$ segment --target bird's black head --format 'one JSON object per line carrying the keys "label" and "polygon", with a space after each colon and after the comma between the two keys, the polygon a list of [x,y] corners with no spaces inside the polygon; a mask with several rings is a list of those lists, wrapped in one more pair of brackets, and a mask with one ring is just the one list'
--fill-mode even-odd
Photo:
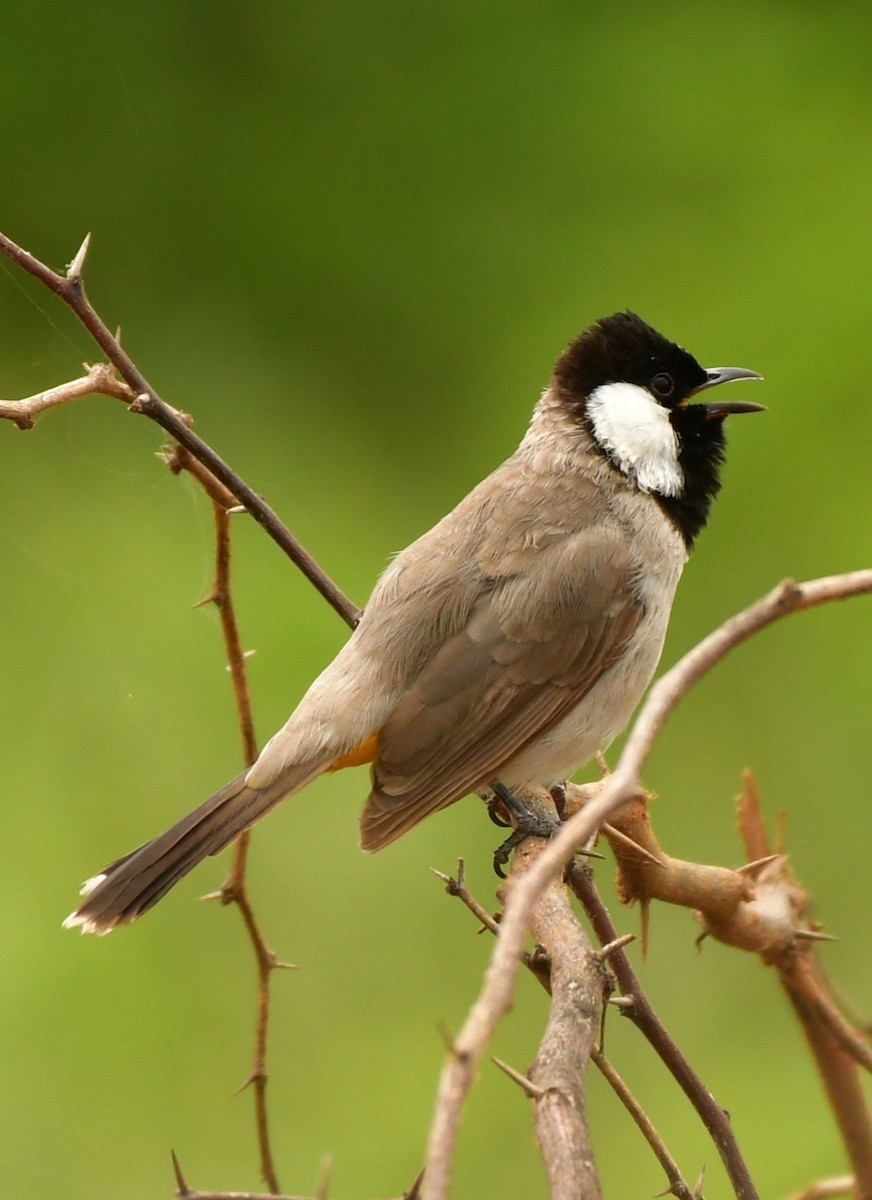
{"label": "bird's black head", "polygon": [[706,372],[690,354],[655,330],[634,313],[626,311],[602,319],[578,335],[558,361],[554,373],[568,395],[581,399],[588,397],[599,387],[612,383],[630,383],[648,389],[659,402],[670,408],[689,396],[706,382]]}
{"label": "bird's black head", "polygon": [[552,386],[562,406],[589,431],[598,450],[643,491],[651,493],[680,530],[689,548],[706,521],[712,501],[720,487],[719,470],[724,458],[724,418],[731,413],[759,411],[761,406],[744,402],[687,402],[700,392],[721,383],[744,378],[760,378],[755,372],[740,368],[704,369],[689,352],[663,336],[632,312],[621,312],[600,320],[577,337],[557,361]]}

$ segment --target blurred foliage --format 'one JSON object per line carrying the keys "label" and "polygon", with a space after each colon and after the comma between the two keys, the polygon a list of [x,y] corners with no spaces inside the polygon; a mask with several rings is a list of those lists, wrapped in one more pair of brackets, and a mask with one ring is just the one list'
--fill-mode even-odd
{"label": "blurred foliage", "polygon": [[[423,530],[514,447],[557,353],[583,324],[629,306],[712,365],[735,362],[762,370],[768,415],[733,426],[724,493],[680,589],[664,662],[785,575],[811,576],[868,564],[871,409],[867,396],[872,194],[870,11],[855,5],[675,2],[669,5],[294,3],[13,4],[2,15],[3,230],[58,267],[92,229],[89,294],[152,381],[269,500],[358,603],[389,555]],[[223,879],[224,861],[206,864],[141,925],[99,942],[60,933],[80,878],[174,819],[239,768],[238,738],[214,613],[191,607],[209,588],[212,549],[209,505],[156,460],[157,431],[110,400],[93,398],[45,416],[31,433],[0,427],[0,553],[5,892],[0,993],[0,1171],[10,1193],[142,1199],[171,1194],[170,1146],[197,1187],[258,1187],[250,1097],[232,1092],[248,1072],[255,979],[237,916],[194,900]],[[467,800],[374,860],[359,854],[355,832],[365,773],[318,782],[272,817],[253,845],[253,892],[274,947],[304,969],[276,979],[269,1096],[280,1177],[286,1189],[312,1193],[329,1154],[336,1197],[397,1195],[417,1174],[443,1051],[437,1026],[457,1027],[478,987],[489,946],[427,871],[467,858],[471,885],[490,904],[493,828]],[[785,621],[741,650],[698,687],[671,721],[649,767],[658,832],[672,853],[731,865],[740,861],[731,805],[744,766],[755,768],[769,812],[788,808],[790,849],[828,927],[845,941],[824,951],[828,968],[862,1010],[872,985],[868,913],[870,655],[866,601]],[[764,969],[717,945],[698,956],[689,914],[657,910],[645,980],[667,1024],[732,1117],[763,1195],[777,1195],[843,1167],[838,1142],[796,1030]],[[261,739],[275,728],[346,635],[341,623],[253,525],[240,518],[235,547],[236,591]],[[545,1195],[524,1098],[486,1064],[465,1119],[456,1179],[460,1196]],[[14,398],[74,376],[96,352],[58,303],[7,266],[0,276],[0,394]],[[709,1200],[728,1195],[716,1156],[675,1087],[636,1036],[613,1017],[607,1047],[692,1179],[705,1163]],[[608,1195],[654,1194],[663,1179],[615,1102],[594,1080],[591,1114]],[[545,1002],[524,979],[493,1051],[522,1069],[534,1056]]]}

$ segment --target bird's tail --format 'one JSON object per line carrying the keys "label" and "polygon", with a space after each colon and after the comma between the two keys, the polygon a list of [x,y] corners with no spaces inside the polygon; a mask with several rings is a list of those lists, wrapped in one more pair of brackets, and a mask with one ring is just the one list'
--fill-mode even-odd
{"label": "bird's tail", "polygon": [[63,923],[66,928],[81,927],[82,932],[105,934],[121,924],[132,922],[151,907],[206,856],[217,854],[285,797],[301,788],[323,770],[323,763],[308,762],[286,771],[276,782],[260,790],[245,785],[246,772],[233,779],[209,799],[164,833],[110,864],[83,885],[81,894],[87,898]]}

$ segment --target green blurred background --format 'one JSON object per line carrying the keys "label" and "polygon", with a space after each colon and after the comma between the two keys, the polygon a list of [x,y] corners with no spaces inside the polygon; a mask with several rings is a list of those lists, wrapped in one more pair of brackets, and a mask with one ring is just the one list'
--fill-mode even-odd
{"label": "green blurred background", "polygon": [[[733,425],[724,491],[680,590],[663,663],[784,576],[808,577],[868,565],[872,223],[872,13],[861,6],[771,3],[637,5],[317,3],[35,3],[7,5],[2,18],[2,229],[51,264],[62,267],[90,229],[89,294],[150,379],[274,506],[346,591],[361,604],[388,556],[426,528],[515,446],[557,353],[585,323],[629,306],[712,365],[741,364],[763,371],[767,415]],[[171,1195],[170,1146],[197,1187],[258,1188],[251,1097],[232,1093],[249,1071],[255,980],[237,915],[195,900],[221,882],[227,862],[208,862],[139,926],[99,941],[60,932],[83,877],[164,826],[240,768],[240,750],[215,613],[192,606],[209,589],[213,543],[209,507],[190,481],[171,477],[155,456],[159,432],[109,399],[91,398],[45,416],[31,433],[0,426],[0,512],[4,906],[0,918],[0,1174],[10,1195],[144,1198]],[[360,770],[318,783],[271,818],[253,842],[251,887],[271,943],[302,970],[275,978],[269,1102],[283,1189],[312,1194],[329,1155],[337,1198],[398,1195],[418,1173],[443,1052],[438,1026],[457,1028],[478,988],[490,946],[428,871],[466,857],[472,889],[492,905],[494,831],[474,801],[457,805],[375,860],[357,850],[356,823],[367,780]],[[743,767],[756,770],[769,815],[787,808],[790,851],[827,927],[845,940],[822,951],[831,974],[866,1015],[872,978],[869,932],[869,603],[861,600],[789,620],[731,656],[675,714],[648,767],[658,832],[671,853],[734,866],[741,861],[731,806]],[[710,943],[699,956],[689,913],[657,909],[645,981],[668,1025],[732,1118],[763,1195],[775,1196],[844,1167],[837,1138],[775,979],[753,960]],[[236,592],[261,740],[273,731],[346,635],[343,625],[255,526],[240,518],[235,543]],[[457,1196],[545,1196],[525,1100],[487,1063],[466,1111],[456,1175]],[[54,298],[5,265],[0,276],[0,394],[15,398],[74,376],[97,352]],[[691,1181],[705,1164],[709,1200],[729,1194],[715,1153],[676,1088],[631,1029],[611,1019],[607,1049],[654,1118]],[[616,1102],[594,1078],[590,1114],[608,1196],[652,1195],[664,1180]],[[521,1069],[533,1059],[546,1006],[525,978],[492,1050]],[[636,912],[617,913],[622,930],[637,928]]]}

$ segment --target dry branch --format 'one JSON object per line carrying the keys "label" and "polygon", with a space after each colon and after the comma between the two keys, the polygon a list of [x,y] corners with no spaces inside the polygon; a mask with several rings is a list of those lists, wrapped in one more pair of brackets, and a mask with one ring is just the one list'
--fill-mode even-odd
{"label": "dry branch", "polygon": [[[500,932],[481,991],[455,1041],[455,1051],[443,1067],[429,1139],[424,1189],[425,1200],[447,1200],[461,1110],[481,1055],[496,1026],[511,1004],[513,986],[532,912],[538,898],[602,824],[612,819],[626,802],[642,793],[640,772],[669,714],[695,683],[733,649],[761,629],[785,615],[831,601],[872,591],[872,569],[798,584],[789,580],[711,633],[654,685],[631,731],[614,774],[607,779],[598,797],[568,820],[512,894],[504,912]],[[749,1178],[736,1194],[743,1200],[756,1195]]]}
{"label": "dry branch", "polygon": [[[323,1196],[313,1197],[272,1193],[263,1193],[193,1190],[188,1186],[177,1156],[173,1151],[172,1163],[177,1185],[176,1197],[180,1200],[323,1200]],[[410,1188],[397,1200],[419,1200],[422,1176],[420,1174]]]}
{"label": "dry branch", "polygon": [[[588,1065],[598,1036],[607,983],[603,968],[571,908],[562,881],[555,881],[540,897],[533,909],[531,931],[548,964],[551,1001],[547,1025],[528,1079],[538,1093],[534,1099],[534,1120],[539,1146],[548,1179],[550,1200],[597,1200],[601,1193],[586,1114],[586,1080]],[[512,889],[535,862],[547,845],[540,839],[526,839],[516,852],[505,893],[510,894]]]}
{"label": "dry branch", "polygon": [[[872,1068],[872,1052],[839,1013],[816,966],[809,942],[822,934],[802,922],[803,897],[790,878],[783,855],[760,854],[761,837],[749,836],[754,862],[735,873],[665,857],[649,830],[632,826],[632,816],[616,814],[641,793],[640,771],[667,716],[694,683],[733,648],[779,617],[840,598],[872,591],[872,570],[799,584],[787,581],[706,638],[655,685],[632,730],[616,770],[551,843],[522,851],[519,865],[482,990],[454,1044],[442,1076],[430,1138],[424,1189],[427,1200],[446,1199],[461,1107],[487,1040],[510,1003],[517,964],[523,960],[541,975],[544,963],[522,953],[527,928],[539,928],[544,940],[572,941],[579,961],[600,964],[566,923],[565,896],[556,882],[575,854],[611,819],[615,827],[606,831],[621,859],[626,895],[647,903],[653,894],[672,903],[697,903],[706,931],[743,948],[753,949],[775,966],[800,1018],[840,1123],[855,1170],[854,1189],[861,1200],[872,1200],[872,1127],[856,1081],[857,1062]],[[52,290],[75,314],[112,363],[86,367],[86,376],[18,401],[0,401],[0,416],[26,430],[46,410],[95,391],[121,400],[168,431],[190,459],[184,463],[211,492],[216,518],[217,572],[213,598],[221,610],[248,760],[254,756],[254,732],[245,723],[247,695],[229,593],[218,580],[229,567],[228,499],[240,501],[351,627],[361,615],[257,494],[190,427],[190,418],[163,402],[91,306],[82,279],[87,237],[65,275],[58,274],[0,233],[0,252]],[[584,967],[564,992],[558,988],[539,1069],[546,1074],[562,1061],[558,1084],[527,1082],[542,1091],[536,1102],[545,1112],[551,1095],[559,1100],[539,1131],[543,1148],[559,1127],[571,1140],[587,1137],[577,1065],[594,1053],[588,1018],[567,1023],[561,1005],[578,1015],[578,996],[585,991],[584,1012],[590,1014],[590,970]],[[263,941],[244,888],[247,839],[243,838],[220,898],[238,903],[255,949],[260,978],[258,1034],[253,1079],[262,1103],[269,974],[278,963]],[[640,991],[625,989],[624,1001],[690,1096],[702,1086],[649,1013]],[[738,1197],[750,1200],[756,1193],[714,1101],[705,1118],[725,1162]],[[619,977],[626,959],[612,929],[608,949]],[[192,1193],[178,1174],[180,1194],[190,1198],[253,1195],[241,1193]],[[594,1195],[592,1175],[566,1194]],[[571,1163],[558,1170],[546,1153],[553,1180],[564,1180]],[[579,890],[584,873],[574,865],[569,872]],[[571,1159],[575,1164],[587,1154],[580,1140]],[[276,1193],[278,1188],[269,1162],[264,1173]],[[263,1107],[261,1150],[268,1145]],[[571,1026],[574,1046],[563,1045]],[[552,955],[551,975],[559,975]]]}
{"label": "dry branch", "polygon": [[[201,603],[213,603],[218,610],[234,692],[244,760],[247,766],[252,765],[257,757],[257,746],[243,651],[231,591],[231,544],[229,511],[234,499],[221,482],[183,447],[177,444],[164,455],[169,469],[177,474],[185,470],[196,478],[212,502],[215,531],[215,570],[212,588]],[[252,1086],[261,1176],[274,1195],[280,1192],[270,1136],[266,1097],[267,1079],[267,1051],[270,1005],[270,982],[272,971],[283,964],[266,944],[249,895],[246,879],[250,832],[246,831],[236,840],[230,874],[215,896],[224,904],[234,903],[240,913],[254,953],[258,978],[253,1067],[242,1087]]]}
{"label": "dry branch", "polygon": [[[598,1047],[591,1045],[590,1057],[633,1119],[667,1176],[669,1192],[678,1200],[697,1200],[668,1151],[662,1138],[626,1084]],[[525,964],[548,994],[552,991],[552,962],[544,947],[538,946],[532,954],[525,954]],[[487,910],[470,894],[460,869],[455,880],[441,872],[435,872],[445,883],[449,895],[456,896],[478,919]],[[538,1099],[545,1094],[544,1089],[498,1059],[493,1059],[496,1065],[519,1084],[531,1098]],[[635,935],[630,934],[612,938],[597,952],[592,952],[594,961],[601,964],[604,958],[614,956]],[[586,979],[605,983],[603,976],[587,961],[588,950],[585,938],[582,961],[586,966]],[[561,902],[559,927],[570,920],[577,926],[576,918]],[[583,1054],[575,1056],[576,1070],[585,1071],[585,1058]],[[496,935],[500,924],[490,917],[485,927]],[[525,854],[536,842],[525,842],[519,848],[519,855]],[[579,935],[571,931],[565,941],[572,945]],[[570,980],[578,967],[578,963],[569,963]],[[510,873],[510,882],[516,870],[517,855]],[[701,1093],[706,1092],[701,1080],[699,1086]],[[548,893],[558,891],[555,883]],[[638,987],[637,992],[641,996],[643,991]]]}
{"label": "dry branch", "polygon": [[[82,271],[89,244],[90,235],[83,241],[66,274],[59,274],[0,232],[0,252],[46,286],[68,306],[104,353],[131,392],[118,396],[128,403],[130,411],[144,415],[157,423],[211,472],[251,514],[326,600],[350,626],[356,625],[361,613],[308,553],[265,501],[201,438],[192,431],[185,416],[162,400],[90,303],[85,292]],[[21,423],[20,416],[11,415],[7,418]]]}
{"label": "dry branch", "polygon": [[38,416],[43,412],[86,395],[103,394],[131,403],[134,398],[127,386],[118,379],[114,371],[108,364],[100,363],[95,365],[83,364],[87,375],[19,400],[0,400],[0,419],[10,420],[23,430],[32,428]]}
{"label": "dry branch", "polygon": [[[620,1011],[634,1023],[658,1055],[684,1092],[709,1133],[717,1149],[736,1196],[741,1200],[757,1200],[757,1193],[737,1143],[727,1114],[714,1098],[659,1019],[640,983],[627,955],[621,948],[610,956],[609,963],[621,992],[621,999],[630,1002],[620,1005]],[[616,940],[617,931],[588,871],[578,864],[572,864],[567,873],[568,882],[585,909],[598,939],[605,945]]]}

